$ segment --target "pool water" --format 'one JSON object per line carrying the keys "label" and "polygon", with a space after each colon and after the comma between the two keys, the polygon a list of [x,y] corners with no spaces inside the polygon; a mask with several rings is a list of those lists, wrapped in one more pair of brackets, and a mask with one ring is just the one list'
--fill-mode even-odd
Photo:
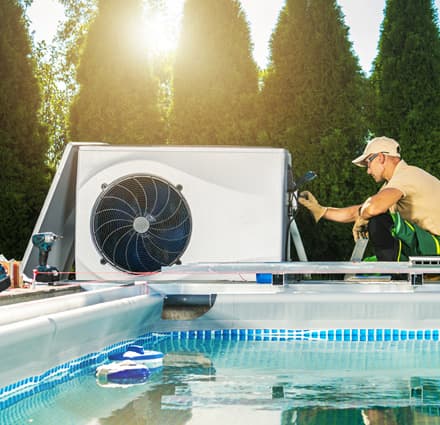
{"label": "pool water", "polygon": [[197,424],[215,424],[350,425],[395,425],[440,424],[440,342],[411,340],[401,341],[350,342],[342,341],[245,341],[226,339],[176,339],[169,335],[156,338],[156,342],[145,347],[166,353],[163,370],[155,372],[145,384],[114,388],[99,386],[94,375],[95,367],[86,368],[80,376],[27,398],[1,411],[1,425],[18,424],[58,425],[105,424],[125,425],[152,424],[162,425]]}

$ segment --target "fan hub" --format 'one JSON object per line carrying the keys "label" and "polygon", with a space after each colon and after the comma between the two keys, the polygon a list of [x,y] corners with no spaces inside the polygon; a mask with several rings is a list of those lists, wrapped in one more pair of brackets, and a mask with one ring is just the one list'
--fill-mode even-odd
{"label": "fan hub", "polygon": [[136,232],[141,234],[145,233],[149,230],[150,226],[150,223],[147,217],[141,216],[139,216],[134,219],[133,224],[133,228]]}

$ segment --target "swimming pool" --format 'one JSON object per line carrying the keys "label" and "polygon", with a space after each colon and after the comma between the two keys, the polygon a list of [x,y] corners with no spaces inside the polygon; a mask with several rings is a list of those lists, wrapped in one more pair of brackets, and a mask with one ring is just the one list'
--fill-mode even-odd
{"label": "swimming pool", "polygon": [[[58,371],[58,384],[26,398],[2,410],[2,423],[12,425],[25,423],[42,424],[157,424],[240,424],[248,422],[254,424],[365,424],[366,417],[373,424],[394,424],[440,423],[440,346],[437,329],[429,335],[407,332],[408,339],[401,339],[402,333],[384,330],[383,338],[369,341],[359,341],[355,334],[363,329],[347,332],[335,330],[329,330],[317,335],[285,329],[232,329],[159,333],[152,333],[136,340],[146,347],[162,351],[168,359],[163,369],[154,373],[147,383],[124,388],[99,387],[94,376],[96,365],[106,361],[106,354],[83,360],[82,367],[62,378]],[[192,353],[183,364],[178,360],[181,353]],[[122,349],[122,345],[109,350]]]}
{"label": "swimming pool", "polygon": [[[238,417],[242,422],[263,423],[357,423],[363,415],[370,417],[385,415],[402,416],[436,415],[438,408],[437,388],[439,355],[440,294],[436,285],[413,286],[407,282],[381,284],[312,283],[280,286],[252,284],[167,281],[163,282],[135,282],[128,286],[117,286],[49,300],[8,308],[0,324],[0,353],[4,361],[0,370],[0,407],[6,424],[32,419],[33,423],[51,424],[44,405],[64,423],[130,423],[125,415],[141,400],[150,407],[141,416],[157,415],[163,423],[175,423],[183,417],[187,423],[208,423],[206,417],[215,414],[219,423],[225,419],[231,424]],[[135,341],[165,352],[190,352],[212,361],[212,368],[167,366],[144,385],[117,390],[97,387],[94,376],[96,367],[106,361],[108,352],[122,349]],[[184,308],[187,303],[200,304],[200,315],[167,320],[164,316],[165,306],[177,300]]]}

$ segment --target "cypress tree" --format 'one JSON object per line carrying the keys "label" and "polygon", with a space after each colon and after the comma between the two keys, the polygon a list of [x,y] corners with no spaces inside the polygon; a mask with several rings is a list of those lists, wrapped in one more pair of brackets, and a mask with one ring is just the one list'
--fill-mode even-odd
{"label": "cypress tree", "polygon": [[172,114],[171,131],[172,142],[182,144],[255,144],[255,134],[256,122],[254,106],[258,88],[258,69],[252,57],[249,28],[243,11],[238,0],[187,0],[184,9],[182,28],[174,66],[174,105]]}
{"label": "cypress tree", "polygon": [[91,20],[96,14],[97,0],[58,0],[64,7],[65,19],[59,23],[56,35],[49,45],[44,41],[34,44],[33,53],[37,63],[37,77],[40,82],[43,101],[41,117],[47,128],[50,147],[47,156],[51,169],[55,170],[68,142],[70,106],[77,91],[76,71],[79,60],[79,54]]}
{"label": "cypress tree", "polygon": [[375,61],[371,78],[376,97],[376,107],[373,124],[373,130],[378,135],[386,135],[400,141],[404,158],[413,163],[422,167],[440,176],[439,156],[440,156],[440,38],[437,17],[431,0],[387,0],[379,47],[379,51]]}
{"label": "cypress tree", "polygon": [[141,0],[100,0],[98,4],[98,12],[95,20],[91,23],[77,72],[77,78],[80,88],[71,108],[70,127],[71,139],[85,141],[103,141],[120,144],[157,144],[164,140],[164,126],[158,108],[158,84],[152,74],[147,51],[142,39],[142,18],[143,12]]}
{"label": "cypress tree", "polygon": [[38,118],[41,99],[38,83],[34,75],[35,65],[31,57],[31,45],[22,9],[16,0],[2,0],[0,4],[0,25],[2,29],[0,35],[0,153],[1,160],[0,175],[1,186],[0,195],[0,252],[10,258],[21,259],[32,232],[48,187],[45,157],[48,146],[47,135]]}
{"label": "cypress tree", "polygon": [[[260,121],[263,125],[259,138],[262,143],[285,147],[291,151],[294,174],[299,175],[310,169],[316,171],[320,177],[308,187],[323,205],[344,206],[362,202],[372,188],[371,181],[350,162],[356,156],[367,134],[367,127],[363,109],[366,96],[366,81],[348,39],[348,29],[344,23],[341,11],[334,0],[288,0],[281,13],[271,41],[271,59],[261,96],[261,110]],[[301,209],[297,219],[309,257],[313,259],[341,260],[349,257],[353,244],[349,226],[323,221],[315,225],[308,212]]]}

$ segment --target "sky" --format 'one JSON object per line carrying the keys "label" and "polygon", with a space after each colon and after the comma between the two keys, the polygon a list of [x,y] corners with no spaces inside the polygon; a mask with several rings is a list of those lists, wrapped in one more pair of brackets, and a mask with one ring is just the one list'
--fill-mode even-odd
{"label": "sky", "polygon": [[[372,64],[377,52],[377,48],[385,4],[385,0],[337,0],[345,17],[345,23],[350,28],[349,37],[353,44],[354,53],[358,56],[360,65],[367,75],[370,73]],[[269,57],[269,41],[280,11],[286,0],[240,0],[250,24],[251,35],[254,48],[253,52],[254,58],[261,69],[266,68]],[[28,14],[31,21],[31,28],[35,33],[35,37],[39,40],[45,39],[49,43],[56,31],[57,24],[63,17],[63,7],[55,0],[34,0]],[[175,45],[178,34],[176,27],[182,12],[183,0],[167,0],[169,7],[169,13],[166,19],[157,22],[153,29],[154,33],[150,34],[157,40],[162,40],[160,44],[156,43],[156,48],[168,49]],[[440,8],[440,0],[435,0],[437,12]],[[172,26],[171,31],[166,31],[167,26]]]}

